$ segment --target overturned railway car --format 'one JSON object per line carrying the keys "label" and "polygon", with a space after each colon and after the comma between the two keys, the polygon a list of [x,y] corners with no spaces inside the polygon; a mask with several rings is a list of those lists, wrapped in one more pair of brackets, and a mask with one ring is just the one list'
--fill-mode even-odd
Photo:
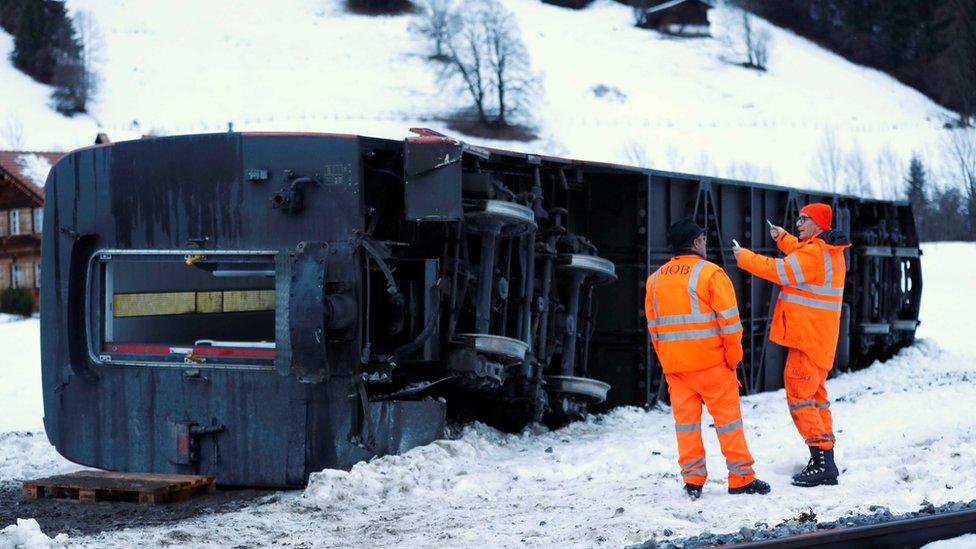
{"label": "overturned railway car", "polygon": [[477,148],[427,131],[400,142],[349,135],[232,133],[146,139],[74,151],[53,167],[46,188],[42,269],[42,364],[46,433],[59,452],[74,462],[111,470],[207,474],[227,485],[268,486],[302,485],[314,470],[347,467],[376,455],[401,452],[442,436],[446,420],[480,420],[511,430],[537,420],[559,423],[613,406],[651,404],[666,394],[659,366],[648,344],[642,309],[644,278],[670,257],[665,230],[677,218],[692,216],[710,232],[710,258],[725,267],[735,283],[744,330],[745,357],[739,369],[746,393],[780,388],[785,352],[766,338],[777,287],[735,269],[729,247],[732,238],[759,252],[775,254],[764,219],[791,227],[800,207],[812,200],[832,203],[838,227],[851,233],[837,370],[863,367],[913,342],[921,291],[919,243],[909,205],[735,181]]}

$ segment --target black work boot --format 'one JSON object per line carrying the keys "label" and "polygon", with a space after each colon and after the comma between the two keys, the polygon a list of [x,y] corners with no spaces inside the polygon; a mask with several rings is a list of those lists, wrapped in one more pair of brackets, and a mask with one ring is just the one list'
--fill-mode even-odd
{"label": "black work boot", "polygon": [[728,488],[728,494],[755,494],[764,495],[769,493],[771,489],[768,483],[755,478],[751,483],[745,485],[737,488]]}
{"label": "black work boot", "polygon": [[699,485],[691,484],[687,483],[684,485],[684,489],[688,496],[692,501],[696,500],[701,497],[703,486]]}
{"label": "black work boot", "polygon": [[839,472],[834,462],[833,450],[823,450],[815,446],[809,446],[811,457],[809,462],[805,469],[792,477],[794,485],[804,487],[810,487],[822,485],[836,485]]}

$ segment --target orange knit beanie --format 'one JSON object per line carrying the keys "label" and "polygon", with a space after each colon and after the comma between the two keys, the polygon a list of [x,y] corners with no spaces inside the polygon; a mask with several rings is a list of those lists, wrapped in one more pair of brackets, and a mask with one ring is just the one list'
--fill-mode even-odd
{"label": "orange knit beanie", "polygon": [[808,216],[823,230],[830,230],[832,222],[832,211],[829,205],[822,203],[811,203],[802,208],[800,211]]}

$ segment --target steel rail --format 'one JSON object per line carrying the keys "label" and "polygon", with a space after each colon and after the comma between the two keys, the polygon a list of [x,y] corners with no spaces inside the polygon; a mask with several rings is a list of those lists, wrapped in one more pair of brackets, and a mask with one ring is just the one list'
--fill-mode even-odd
{"label": "steel rail", "polygon": [[819,548],[832,547],[855,548],[909,548],[918,547],[935,541],[952,538],[976,532],[976,509],[966,510],[891,521],[870,525],[847,527],[838,527],[777,538],[728,544],[722,547],[733,547],[737,549],[798,548]]}

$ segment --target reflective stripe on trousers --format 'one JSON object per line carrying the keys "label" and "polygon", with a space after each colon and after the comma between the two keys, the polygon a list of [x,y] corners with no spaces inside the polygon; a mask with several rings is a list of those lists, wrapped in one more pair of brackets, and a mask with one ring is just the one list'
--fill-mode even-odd
{"label": "reflective stripe on trousers", "polygon": [[733,474],[742,475],[754,474],[754,469],[750,466],[754,463],[750,460],[732,461],[727,460],[726,463],[729,473]]}
{"label": "reflective stripe on trousers", "polygon": [[744,426],[741,418],[725,425],[720,426],[716,425],[715,429],[717,434],[721,434],[729,432],[736,429],[740,429]]}
{"label": "reflective stripe on trousers", "polygon": [[682,477],[698,476],[707,474],[706,461],[704,457],[702,457],[686,463],[679,463]]}

